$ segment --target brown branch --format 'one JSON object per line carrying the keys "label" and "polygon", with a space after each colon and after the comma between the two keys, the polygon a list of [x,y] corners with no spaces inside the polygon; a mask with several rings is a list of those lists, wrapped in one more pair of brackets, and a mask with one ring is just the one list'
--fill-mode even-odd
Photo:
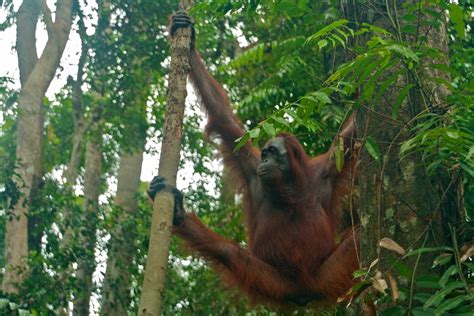
{"label": "brown branch", "polygon": [[[183,118],[186,95],[186,85],[189,68],[189,61],[191,38],[191,28],[177,30],[175,35],[171,40],[171,54],[167,104],[163,137],[159,165],[159,175],[165,177],[171,186],[175,186],[180,156]],[[147,261],[145,269],[144,278],[138,313],[142,316],[160,316],[168,262],[174,203],[174,195],[169,192],[161,192],[156,195],[154,202]],[[187,8],[182,0],[182,8],[185,13]]]}
{"label": "brown branch", "polygon": [[46,28],[48,33],[49,38],[50,37],[53,35],[54,29],[54,22],[52,21],[52,17],[51,12],[46,2],[46,0],[41,0],[40,3],[43,14],[44,23],[46,24]]}

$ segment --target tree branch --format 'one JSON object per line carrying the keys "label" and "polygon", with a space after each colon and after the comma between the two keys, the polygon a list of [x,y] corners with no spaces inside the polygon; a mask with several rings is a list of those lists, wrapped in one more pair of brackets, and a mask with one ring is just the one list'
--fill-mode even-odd
{"label": "tree branch", "polygon": [[46,0],[41,0],[40,2],[42,13],[43,11],[43,18],[46,25],[47,33],[48,31],[48,36],[50,37],[53,35],[54,25],[52,18],[51,12],[46,2]]}

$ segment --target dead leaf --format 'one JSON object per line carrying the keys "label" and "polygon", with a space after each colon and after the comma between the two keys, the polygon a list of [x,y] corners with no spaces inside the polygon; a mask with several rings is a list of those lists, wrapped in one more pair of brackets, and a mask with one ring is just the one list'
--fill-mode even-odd
{"label": "dead leaf", "polygon": [[378,263],[379,259],[378,258],[376,259],[371,263],[367,272],[371,272],[369,271]]}
{"label": "dead leaf", "polygon": [[391,239],[389,238],[382,238],[379,242],[379,246],[389,250],[397,253],[402,256],[406,254],[406,252],[404,248],[403,248],[397,243]]}
{"label": "dead leaf", "polygon": [[390,289],[391,289],[392,299],[395,303],[399,298],[400,294],[398,288],[397,282],[395,278],[393,277],[391,273],[387,273],[387,278]]}
{"label": "dead leaf", "polygon": [[388,287],[387,282],[382,277],[382,275],[380,271],[377,271],[375,275],[372,279],[373,282],[372,283],[373,288],[383,294],[385,293],[385,291]]}
{"label": "dead leaf", "polygon": [[462,255],[460,259],[461,262],[465,262],[466,260],[472,256],[474,256],[474,245],[472,245],[468,248],[464,250],[462,248]]}

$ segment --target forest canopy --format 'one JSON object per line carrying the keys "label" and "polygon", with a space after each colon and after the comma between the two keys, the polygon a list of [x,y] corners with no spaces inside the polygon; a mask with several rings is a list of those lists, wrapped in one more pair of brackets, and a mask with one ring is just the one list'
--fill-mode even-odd
{"label": "forest canopy", "polygon": [[[252,145],[262,148],[270,138],[286,132],[296,136],[309,157],[330,152],[337,172],[342,172],[349,162],[343,132],[346,121],[354,118],[358,157],[347,191],[340,194],[342,217],[337,242],[342,241],[346,232],[360,231],[359,268],[353,272],[354,287],[335,304],[296,306],[289,312],[271,304],[253,304],[240,290],[227,286],[207,261],[185,247],[182,238],[171,237],[161,315],[271,315],[275,313],[354,315],[376,312],[385,315],[471,315],[474,310],[474,40],[472,35],[474,6],[471,0],[377,1],[211,0],[195,2],[188,12],[193,21],[194,44],[208,70],[229,96],[233,112],[245,131],[235,142],[235,152]],[[160,243],[150,242],[153,208],[147,193],[151,179],[157,175],[170,96],[178,84],[170,80],[175,66],[171,60],[170,16],[181,10],[179,1],[73,0],[5,0],[0,2],[1,65],[0,76],[0,277],[0,315],[136,315],[147,288],[143,286],[150,249],[159,249]],[[225,141],[206,133],[207,111],[200,89],[188,83],[183,124],[177,186],[184,194],[185,209],[195,212],[205,226],[244,249],[251,248],[244,212],[245,195],[236,184],[235,172],[224,161],[233,153],[220,151]]]}

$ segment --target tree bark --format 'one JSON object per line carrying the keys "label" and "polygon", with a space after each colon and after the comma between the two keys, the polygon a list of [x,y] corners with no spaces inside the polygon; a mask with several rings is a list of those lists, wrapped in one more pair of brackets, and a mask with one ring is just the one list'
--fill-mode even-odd
{"label": "tree bark", "polygon": [[22,87],[24,86],[38,59],[36,47],[36,30],[38,19],[40,12],[40,8],[37,0],[25,0],[18,9],[17,18],[17,32],[16,47],[20,76],[20,82]]}
{"label": "tree bark", "polygon": [[37,43],[27,42],[34,40],[34,28],[36,24],[38,7],[32,2],[28,1],[24,3],[18,17],[17,45],[19,58],[19,66],[23,73],[21,77],[22,85],[18,101],[16,164],[14,181],[20,193],[19,199],[6,225],[5,247],[6,251],[6,270],[4,275],[2,287],[5,293],[18,293],[18,285],[25,279],[28,268],[26,261],[28,253],[28,216],[31,192],[38,177],[42,176],[42,147],[44,126],[43,108],[42,101],[59,65],[61,57],[67,42],[72,22],[72,0],[64,0],[57,3],[56,20],[51,26],[46,46],[39,60],[36,61],[36,50],[29,51],[31,56],[24,54],[21,50],[30,50]]}
{"label": "tree bark", "polygon": [[131,283],[129,267],[132,263],[133,254],[135,253],[135,247],[133,242],[136,238],[136,233],[133,226],[132,228],[129,223],[131,214],[135,213],[138,207],[137,198],[137,194],[139,193],[140,179],[143,157],[143,148],[134,152],[123,152],[120,163],[117,179],[118,183],[117,192],[115,199],[115,207],[117,214],[115,222],[115,227],[110,231],[111,236],[108,254],[106,276],[105,274],[103,293],[103,303],[101,315],[119,316],[127,314],[127,309],[130,303],[130,299],[129,294]]}
{"label": "tree bark", "polygon": [[[362,138],[372,136],[380,148],[381,158],[376,162],[366,150],[361,151],[359,170],[361,241],[361,266],[368,268],[375,259],[379,259],[372,271],[377,270],[381,271],[385,277],[386,272],[394,273],[393,264],[399,256],[380,247],[379,242],[382,238],[390,238],[406,249],[414,249],[444,244],[446,236],[442,232],[442,213],[440,208],[444,197],[434,187],[425,167],[420,165],[422,161],[420,154],[414,153],[401,159],[400,152],[400,145],[412,137],[411,129],[418,121],[418,117],[426,108],[426,104],[421,99],[419,88],[414,88],[407,99],[403,102],[396,120],[392,118],[392,108],[402,88],[416,80],[412,75],[398,78],[393,85],[386,90],[380,104],[370,104],[369,108],[358,110],[357,121],[357,135]],[[402,17],[405,9],[397,1],[385,4],[387,12],[378,14],[369,13],[373,18],[367,18],[367,9],[360,4],[351,12],[358,12],[358,22],[367,22],[389,30],[394,30],[395,26],[390,21],[390,13],[396,12]],[[413,272],[413,277],[429,272],[433,258],[429,255],[424,255],[418,258],[414,256],[404,261]],[[428,42],[435,47],[447,52],[447,43],[446,32],[425,29],[420,31],[427,36]],[[400,33],[393,35],[403,41],[415,40]],[[443,91],[436,89],[437,99],[446,97]],[[413,291],[414,279],[404,280]],[[392,74],[387,73],[385,79]],[[401,27],[404,23],[400,18]],[[430,100],[432,105],[437,102]],[[396,11],[393,5],[397,5]],[[400,69],[404,66],[400,63]]]}
{"label": "tree bark", "polygon": [[[176,178],[180,156],[185,100],[187,95],[186,86],[189,69],[189,62],[191,38],[191,29],[178,29],[171,41],[171,56],[167,103],[163,139],[159,165],[159,175],[167,179],[167,183],[172,186],[176,186]],[[138,315],[160,315],[168,264],[169,246],[171,235],[174,201],[174,195],[170,192],[161,192],[156,195],[154,202],[147,261],[145,270],[143,287],[138,311]],[[191,4],[183,4],[184,0],[181,6],[183,11],[187,11]]]}
{"label": "tree bark", "polygon": [[84,253],[80,255],[77,263],[76,278],[78,291],[75,296],[73,313],[76,315],[89,315],[89,303],[92,290],[92,275],[96,267],[95,260],[96,231],[100,189],[100,181],[102,161],[102,149],[101,132],[97,131],[92,135],[95,139],[91,139],[87,142],[86,149],[85,173],[84,178],[84,196],[82,220],[83,225],[80,230],[78,237],[78,243],[83,246]]}

